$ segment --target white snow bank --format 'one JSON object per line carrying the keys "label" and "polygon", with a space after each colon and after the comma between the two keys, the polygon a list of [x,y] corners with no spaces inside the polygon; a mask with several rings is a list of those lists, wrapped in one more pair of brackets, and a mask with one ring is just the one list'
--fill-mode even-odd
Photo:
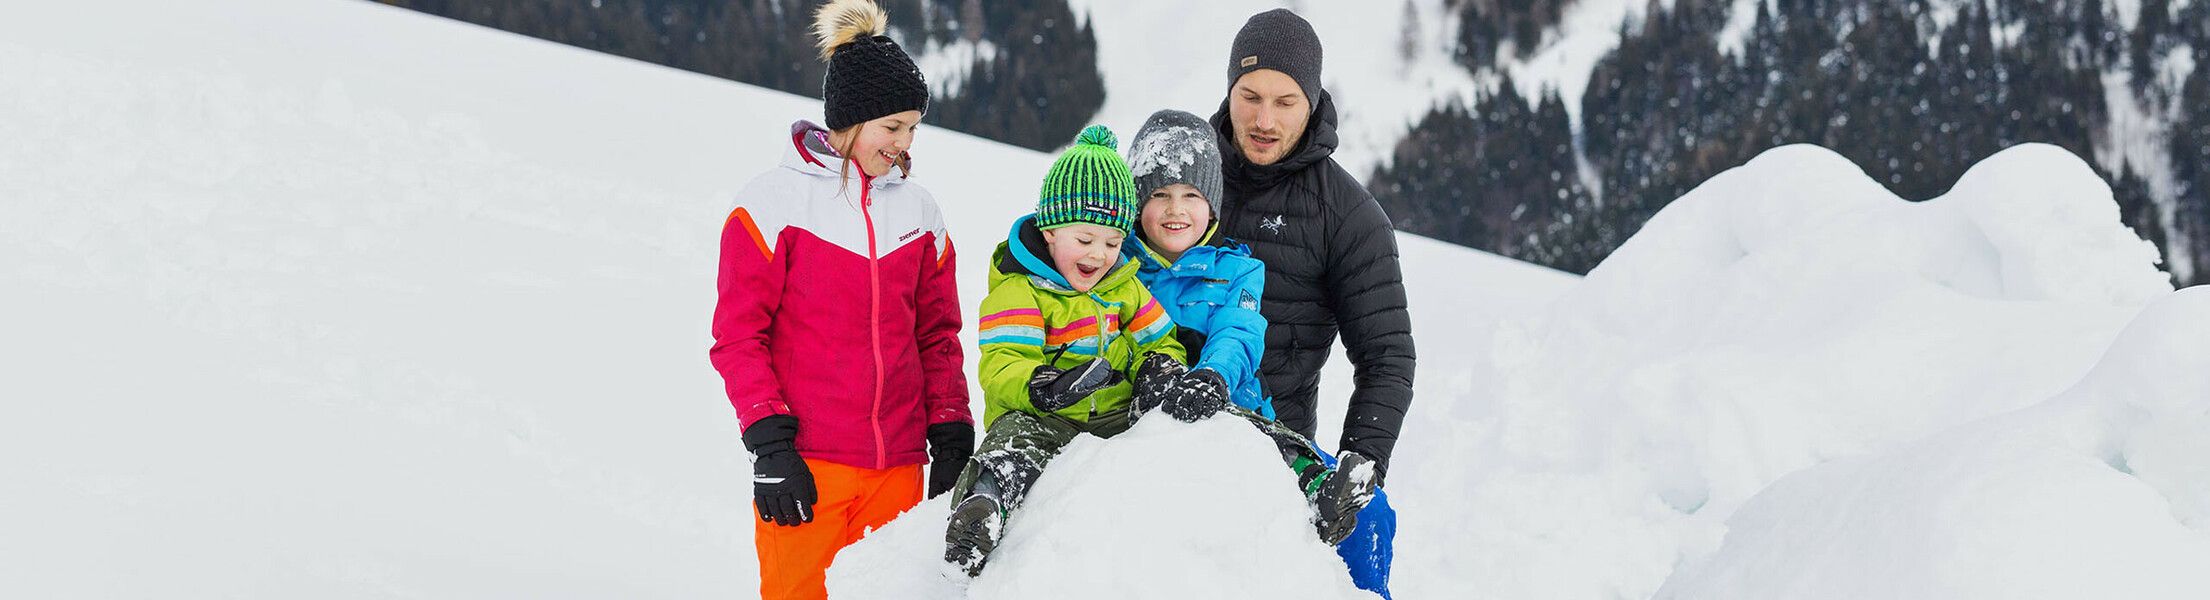
{"label": "white snow bank", "polygon": [[[1713,179],[1665,209],[1615,254],[1537,318],[1506,323],[1482,340],[1488,353],[1464,364],[1422,360],[1422,393],[1391,478],[1407,548],[1450,550],[1402,553],[1397,568],[1406,597],[1445,596],[1472,588],[1502,597],[1647,597],[1681,564],[1712,553],[1737,506],[1786,474],[1830,460],[1873,452],[2049,397],[2077,380],[2140,306],[2170,290],[2149,249],[2119,225],[2109,190],[2078,159],[2048,146],[2024,146],[1993,156],[1970,172],[1943,199],[1913,204],[1895,197],[1841,157],[1813,146],[1780,147]],[[1436,377],[1464,377],[1467,389],[1452,395],[1424,393]],[[1421,336],[1422,345],[1454,342]]]}
{"label": "white snow bank", "polygon": [[1658,595],[1662,598],[2202,598],[2210,586],[2210,532],[2203,519],[2210,495],[2210,379],[2200,376],[2210,354],[2210,290],[2194,289],[2171,295],[2140,315],[2081,384],[2050,402],[1869,456],[1835,461],[1788,476],[1750,501],[1732,519],[1721,551],[1680,571]]}
{"label": "white snow bank", "polygon": [[828,574],[831,597],[860,599],[1047,598],[1073,599],[1168,598],[1373,598],[1352,585],[1341,559],[1316,537],[1294,478],[1268,439],[1246,422],[1225,415],[1187,425],[1162,416],[1145,420],[1129,431],[1109,440],[1083,435],[1050,464],[1026,504],[1014,513],[1005,538],[983,573],[969,584],[963,575],[946,575],[941,562],[948,495],[924,504],[842,552]]}

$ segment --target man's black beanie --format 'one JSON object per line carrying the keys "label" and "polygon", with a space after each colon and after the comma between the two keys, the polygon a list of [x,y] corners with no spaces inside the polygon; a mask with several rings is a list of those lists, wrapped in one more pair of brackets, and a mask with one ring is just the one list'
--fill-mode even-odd
{"label": "man's black beanie", "polygon": [[1322,54],[1321,43],[1309,22],[1287,9],[1274,9],[1252,16],[1237,34],[1233,42],[1228,73],[1230,90],[1242,76],[1256,70],[1271,69],[1284,73],[1296,81],[1305,96],[1309,107],[1316,107],[1319,101]]}

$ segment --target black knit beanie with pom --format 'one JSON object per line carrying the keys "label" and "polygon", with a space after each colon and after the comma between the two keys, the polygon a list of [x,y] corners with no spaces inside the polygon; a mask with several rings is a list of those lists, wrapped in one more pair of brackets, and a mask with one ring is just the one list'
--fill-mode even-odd
{"label": "black knit beanie with pom", "polygon": [[816,33],[828,64],[823,84],[826,125],[830,130],[839,130],[888,115],[911,110],[926,112],[929,98],[928,88],[917,66],[895,41],[885,35],[886,16],[873,2],[865,0],[836,0],[822,7],[817,16]]}

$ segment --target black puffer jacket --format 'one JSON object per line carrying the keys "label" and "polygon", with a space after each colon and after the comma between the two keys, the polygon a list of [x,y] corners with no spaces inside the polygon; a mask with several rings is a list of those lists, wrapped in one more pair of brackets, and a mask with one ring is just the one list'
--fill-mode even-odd
{"label": "black puffer jacket", "polygon": [[1226,100],[1211,120],[1220,140],[1224,182],[1221,233],[1248,243],[1255,256],[1265,262],[1267,275],[1261,312],[1270,322],[1259,376],[1273,399],[1280,421],[1310,438],[1316,431],[1315,403],[1320,371],[1340,330],[1357,373],[1340,446],[1373,458],[1385,468],[1412,399],[1415,353],[1392,223],[1364,186],[1330,157],[1338,142],[1336,116],[1331,97],[1323,91],[1299,144],[1284,160],[1265,166],[1251,164],[1236,146]]}

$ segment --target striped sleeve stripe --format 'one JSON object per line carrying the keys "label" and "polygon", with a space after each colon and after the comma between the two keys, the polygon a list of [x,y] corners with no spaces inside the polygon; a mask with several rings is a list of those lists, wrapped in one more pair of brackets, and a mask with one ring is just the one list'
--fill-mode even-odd
{"label": "striped sleeve stripe", "polygon": [[983,316],[982,321],[987,322],[1000,318],[1022,316],[1034,317],[1041,320],[1041,313],[1040,309],[1034,308],[1017,308],[997,312]]}
{"label": "striped sleeve stripe", "polygon": [[1163,309],[1154,299],[1150,299],[1138,313],[1131,325],[1139,345],[1148,345],[1155,342],[1172,329],[1172,321],[1167,318]]}
{"label": "striped sleeve stripe", "polygon": [[773,261],[772,250],[762,235],[754,220],[746,209],[742,207],[736,207],[725,222],[725,228],[734,225],[741,225],[755,243],[765,259],[769,261]]}
{"label": "striped sleeve stripe", "polygon": [[1009,326],[1023,326],[1037,329],[1041,331],[1045,324],[1040,314],[1034,314],[1035,311],[1029,311],[1030,314],[1013,314],[999,313],[984,318],[977,327],[982,330],[987,330],[998,327]]}
{"label": "striped sleeve stripe", "polygon": [[981,318],[981,323],[976,327],[986,331],[990,328],[999,328],[999,325],[1026,325],[1037,330],[1043,330],[1043,312],[1029,308],[1014,308],[1014,310],[1000,310]]}
{"label": "striped sleeve stripe", "polygon": [[1005,344],[1019,344],[1035,346],[1045,346],[1045,337],[1041,328],[1037,327],[1014,325],[1005,325],[986,329],[978,332],[978,345]]}
{"label": "striped sleeve stripe", "polygon": [[1046,342],[1052,345],[1058,345],[1071,344],[1098,336],[1100,332],[1093,322],[1080,327],[1069,329],[1054,329],[1047,337]]}
{"label": "striped sleeve stripe", "polygon": [[1131,329],[1142,330],[1151,326],[1164,317],[1165,313],[1162,306],[1158,304],[1155,299],[1148,299],[1130,324]]}
{"label": "striped sleeve stripe", "polygon": [[1050,328],[1046,338],[1049,345],[1062,345],[1071,344],[1081,340],[1096,336],[1100,334],[1096,317],[1084,317],[1064,326]]}

